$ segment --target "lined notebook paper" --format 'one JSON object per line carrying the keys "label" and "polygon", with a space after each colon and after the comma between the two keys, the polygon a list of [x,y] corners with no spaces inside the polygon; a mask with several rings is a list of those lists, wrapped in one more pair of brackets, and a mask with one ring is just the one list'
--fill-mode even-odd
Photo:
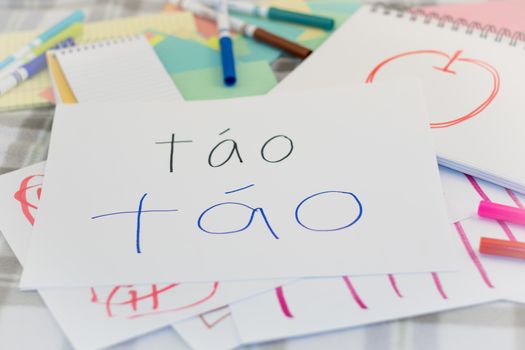
{"label": "lined notebook paper", "polygon": [[139,100],[146,101],[167,101],[182,100],[181,96],[153,49],[145,37],[143,35],[120,38],[58,51],[54,54],[70,87],[78,102],[127,102]]}

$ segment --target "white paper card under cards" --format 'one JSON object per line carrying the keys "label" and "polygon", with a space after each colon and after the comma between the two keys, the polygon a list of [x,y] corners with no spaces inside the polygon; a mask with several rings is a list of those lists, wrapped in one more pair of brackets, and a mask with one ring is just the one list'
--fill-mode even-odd
{"label": "white paper card under cards", "polygon": [[525,281],[522,277],[525,267],[521,261],[507,258],[478,254],[479,239],[484,236],[493,238],[506,239],[525,236],[525,227],[476,218],[471,218],[455,224],[453,234],[457,239],[457,243],[462,246],[464,256],[470,260],[468,268],[459,272],[372,276],[344,277],[325,279],[306,279],[234,304],[230,306],[243,344],[266,341],[340,329],[458,308],[502,299],[525,290]]}
{"label": "white paper card under cards", "polygon": [[[172,104],[90,105],[59,106],[55,118],[41,206],[22,283],[25,288],[143,283],[151,282],[237,280],[308,276],[449,270],[462,268],[449,230],[432,143],[418,89],[404,85],[328,89],[325,94],[303,93],[292,96],[247,98],[238,100]],[[399,103],[406,94],[414,95],[410,103]],[[404,116],[399,120],[393,120],[392,113]]]}
{"label": "white paper card under cards", "polygon": [[226,350],[235,349],[242,345],[237,332],[236,326],[228,306],[222,308],[206,313],[185,321],[179,322],[173,325],[173,329],[178,333],[191,348],[198,350]]}

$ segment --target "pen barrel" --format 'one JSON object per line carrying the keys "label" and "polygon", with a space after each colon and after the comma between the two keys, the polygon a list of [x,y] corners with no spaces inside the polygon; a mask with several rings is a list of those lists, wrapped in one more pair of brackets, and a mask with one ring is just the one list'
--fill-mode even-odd
{"label": "pen barrel", "polygon": [[257,28],[253,33],[253,38],[257,40],[268,44],[272,46],[277,47],[299,58],[303,59],[309,56],[312,52],[311,50],[279,36],[278,36],[260,28]]}
{"label": "pen barrel", "polygon": [[24,65],[25,70],[27,71],[28,75],[26,79],[31,77],[36,74],[42,70],[46,67],[46,59],[45,54],[43,54],[38,57]]}
{"label": "pen barrel", "polygon": [[309,26],[315,27],[327,30],[332,30],[335,25],[335,21],[330,18],[318,16],[295,12],[290,11],[272,7],[270,7],[268,11],[268,18],[278,20],[296,23],[304,25]]}
{"label": "pen barrel", "polygon": [[516,242],[505,240],[482,237],[480,241],[479,252],[483,254],[495,255],[500,256],[516,258],[525,259],[525,243],[520,242]]}
{"label": "pen barrel", "polygon": [[504,221],[521,225],[525,225],[525,209],[513,207],[505,205],[495,203],[488,201],[481,201],[478,208],[478,215],[481,217]]}
{"label": "pen barrel", "polygon": [[18,58],[14,60],[0,71],[0,79],[3,79],[10,75],[22,66],[26,61],[31,60],[35,58],[35,54],[30,50],[28,50],[25,56],[21,58]]}
{"label": "pen barrel", "polygon": [[5,59],[4,61],[0,62],[0,69],[3,69],[14,62],[22,58],[26,55],[31,52],[31,47],[32,49],[31,43],[30,43],[13,54]]}
{"label": "pen barrel", "polygon": [[12,89],[18,85],[19,83],[18,79],[13,76],[10,76],[6,78],[1,80],[0,81],[0,96],[4,95],[5,94]]}
{"label": "pen barrel", "polygon": [[216,21],[218,16],[217,12],[214,10],[198,2],[183,0],[185,1],[180,1],[179,5],[180,5],[182,9],[192,12],[196,15],[210,20]]}
{"label": "pen barrel", "polygon": [[229,1],[228,4],[228,8],[233,12],[250,15],[250,14],[258,16],[257,11],[257,6],[256,6],[252,3],[245,3],[241,2]]}
{"label": "pen barrel", "polygon": [[231,38],[227,37],[222,37],[219,42],[221,49],[221,58],[223,70],[223,74],[224,84],[227,86],[233,86],[236,82],[236,75],[234,59],[233,52],[233,47]]}
{"label": "pen barrel", "polygon": [[[26,80],[30,78],[42,70],[47,66],[46,56],[45,53],[35,58],[14,71],[7,77],[0,79],[0,96],[3,95]],[[53,49],[58,49],[74,45],[74,40],[71,38],[67,38],[67,39],[58,44],[53,47]]]}

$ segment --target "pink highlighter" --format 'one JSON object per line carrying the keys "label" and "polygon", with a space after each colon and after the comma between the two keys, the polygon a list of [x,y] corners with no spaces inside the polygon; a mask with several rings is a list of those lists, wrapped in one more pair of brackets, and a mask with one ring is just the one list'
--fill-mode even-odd
{"label": "pink highlighter", "polygon": [[[484,200],[480,202],[478,209],[478,216],[523,225],[525,225],[525,209],[499,204]],[[479,249],[480,253],[507,257],[517,258],[525,260],[525,242],[520,242],[482,237],[480,241]]]}
{"label": "pink highlighter", "polygon": [[525,225],[525,209],[499,204],[484,200],[480,202],[478,209],[478,215],[482,217],[514,223],[516,224]]}

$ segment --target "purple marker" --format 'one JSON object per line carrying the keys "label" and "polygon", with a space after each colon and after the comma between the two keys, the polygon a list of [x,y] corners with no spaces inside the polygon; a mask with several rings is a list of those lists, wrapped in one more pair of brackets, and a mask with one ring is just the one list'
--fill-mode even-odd
{"label": "purple marker", "polygon": [[[44,52],[42,55],[38,56],[29,62],[23,65],[15,71],[5,78],[0,81],[0,96],[2,96],[12,89],[33,76],[39,72],[46,67],[46,55]],[[53,47],[52,49],[58,49],[67,47],[75,45],[73,38],[69,38]]]}

